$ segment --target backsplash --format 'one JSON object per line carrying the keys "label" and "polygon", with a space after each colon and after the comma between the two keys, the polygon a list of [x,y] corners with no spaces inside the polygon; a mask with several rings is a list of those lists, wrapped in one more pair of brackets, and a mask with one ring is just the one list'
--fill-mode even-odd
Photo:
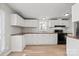
{"label": "backsplash", "polygon": [[[46,30],[48,31],[41,31],[37,28],[23,28],[22,31],[23,33],[30,32],[50,32],[51,33],[52,32],[53,33],[56,28],[50,28]],[[67,32],[68,34],[67,30],[68,32],[67,28],[60,28],[61,29],[62,29],[65,34]],[[58,28],[58,29],[59,29],[59,28]]]}
{"label": "backsplash", "polygon": [[[23,28],[23,32],[41,32],[43,31],[39,30],[39,28]],[[54,32],[54,30],[52,29],[47,29],[46,32]]]}

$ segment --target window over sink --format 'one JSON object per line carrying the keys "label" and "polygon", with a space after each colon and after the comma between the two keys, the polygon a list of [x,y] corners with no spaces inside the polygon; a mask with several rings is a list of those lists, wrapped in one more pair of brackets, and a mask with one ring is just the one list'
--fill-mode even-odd
{"label": "window over sink", "polygon": [[47,31],[49,28],[49,20],[45,18],[43,18],[39,20],[39,30],[42,31]]}

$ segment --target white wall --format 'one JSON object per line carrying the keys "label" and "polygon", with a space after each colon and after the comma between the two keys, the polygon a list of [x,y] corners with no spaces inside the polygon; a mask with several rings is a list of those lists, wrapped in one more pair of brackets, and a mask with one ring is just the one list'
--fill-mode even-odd
{"label": "white wall", "polygon": [[[17,31],[15,31],[17,29],[13,28],[11,29],[11,18],[10,17],[13,12],[8,6],[7,4],[2,4],[2,3],[0,4],[0,10],[3,10],[4,11],[4,23],[5,23],[4,27],[5,28],[4,31],[5,31],[4,37],[5,37],[5,50],[4,50],[4,53],[8,52],[8,51],[10,51],[10,45],[11,45],[10,43],[12,42],[10,40],[11,40],[11,35],[13,32],[18,32],[18,30]],[[20,32],[20,31],[19,32]]]}

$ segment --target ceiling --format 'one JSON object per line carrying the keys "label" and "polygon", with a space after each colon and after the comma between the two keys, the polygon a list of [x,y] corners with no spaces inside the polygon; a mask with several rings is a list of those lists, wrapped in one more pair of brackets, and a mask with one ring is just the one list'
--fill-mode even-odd
{"label": "ceiling", "polygon": [[68,19],[68,16],[64,16],[65,13],[70,13],[71,15],[71,6],[74,4],[72,3],[9,3],[9,6],[14,10],[16,11],[14,12],[17,12],[25,18],[37,18],[46,17],[50,18],[61,17],[65,17],[66,18],[67,17]]}

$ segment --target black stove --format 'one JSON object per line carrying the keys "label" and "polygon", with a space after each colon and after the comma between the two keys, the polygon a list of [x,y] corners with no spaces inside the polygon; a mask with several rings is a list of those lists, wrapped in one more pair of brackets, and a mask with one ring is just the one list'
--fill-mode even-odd
{"label": "black stove", "polygon": [[59,34],[58,35],[58,44],[66,44],[66,37],[67,33],[63,33],[63,30],[57,30],[59,29],[55,30],[55,33]]}

